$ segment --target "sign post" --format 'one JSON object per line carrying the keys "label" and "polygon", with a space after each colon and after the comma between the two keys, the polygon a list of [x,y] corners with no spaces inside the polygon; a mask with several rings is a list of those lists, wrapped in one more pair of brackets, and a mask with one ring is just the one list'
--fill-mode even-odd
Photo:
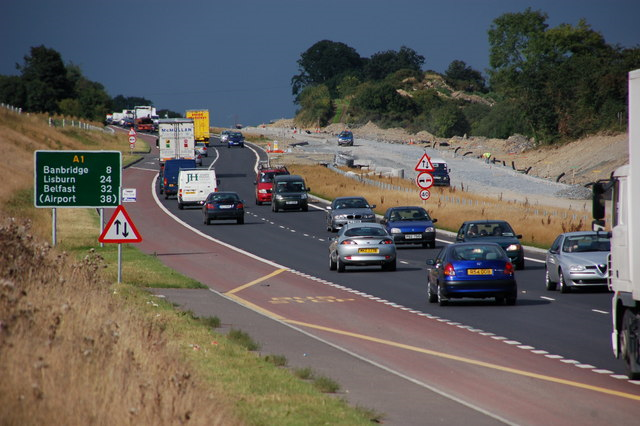
{"label": "sign post", "polygon": [[129,137],[130,153],[132,153],[135,147],[135,144],[137,140],[137,134],[134,129],[133,127],[132,127],[129,132]]}
{"label": "sign post", "polygon": [[435,169],[432,164],[429,156],[425,152],[416,165],[414,169],[418,174],[415,181],[417,185],[420,189],[420,198],[424,201],[429,199],[431,194],[430,193],[429,188],[431,188],[434,182],[433,176],[431,174]]}
{"label": "sign post", "polygon": [[39,208],[52,208],[52,244],[56,246],[56,208],[94,208],[115,207],[120,204],[120,191],[122,179],[122,163],[120,151],[67,151],[37,150],[34,154],[34,207]]}
{"label": "sign post", "polygon": [[118,275],[117,282],[122,283],[122,243],[134,243],[141,242],[142,238],[128,214],[123,206],[119,205],[114,212],[109,222],[103,231],[99,238],[99,242],[104,243],[118,243]]}

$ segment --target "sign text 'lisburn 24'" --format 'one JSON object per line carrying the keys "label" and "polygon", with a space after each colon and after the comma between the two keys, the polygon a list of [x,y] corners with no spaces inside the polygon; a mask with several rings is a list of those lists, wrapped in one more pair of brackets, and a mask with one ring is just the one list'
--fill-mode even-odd
{"label": "sign text 'lisburn 24'", "polygon": [[35,206],[44,208],[67,207],[114,207],[120,204],[121,174],[121,153],[117,151],[51,151],[39,150],[34,153],[35,165],[34,170]]}

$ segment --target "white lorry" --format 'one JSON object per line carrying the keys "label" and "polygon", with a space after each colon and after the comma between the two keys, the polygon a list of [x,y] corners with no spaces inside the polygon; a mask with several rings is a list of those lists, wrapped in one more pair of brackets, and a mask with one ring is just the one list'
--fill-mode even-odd
{"label": "white lorry", "polygon": [[162,164],[169,159],[179,158],[190,159],[195,159],[194,121],[190,119],[174,118],[167,119],[158,119],[158,138],[157,145],[159,149],[159,161]]}
{"label": "white lorry", "polygon": [[608,286],[614,292],[612,300],[612,347],[615,357],[623,359],[629,379],[640,379],[640,217],[638,213],[640,209],[640,70],[630,71],[628,80],[629,110],[628,116],[629,156],[629,164],[616,169],[610,181],[598,182],[593,186],[593,213],[595,225],[602,225],[605,217],[605,194],[611,193],[611,202],[608,216],[611,235],[611,250],[608,263]]}
{"label": "white lorry", "polygon": [[215,170],[211,169],[202,169],[184,170],[179,170],[178,181],[178,191],[177,196],[178,208],[182,209],[186,206],[202,206],[208,195],[213,192],[217,192],[218,183]]}

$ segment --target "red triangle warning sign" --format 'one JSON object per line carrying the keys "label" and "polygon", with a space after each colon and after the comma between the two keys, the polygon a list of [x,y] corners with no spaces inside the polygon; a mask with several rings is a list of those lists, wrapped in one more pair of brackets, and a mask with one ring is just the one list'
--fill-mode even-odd
{"label": "red triangle warning sign", "polygon": [[109,222],[103,231],[99,238],[99,242],[104,243],[134,243],[141,242],[142,238],[140,235],[133,222],[122,205],[119,205],[116,209]]}
{"label": "red triangle warning sign", "polygon": [[415,171],[424,172],[431,172],[435,170],[435,169],[432,164],[429,156],[425,153],[424,153],[420,160],[418,162],[414,169]]}

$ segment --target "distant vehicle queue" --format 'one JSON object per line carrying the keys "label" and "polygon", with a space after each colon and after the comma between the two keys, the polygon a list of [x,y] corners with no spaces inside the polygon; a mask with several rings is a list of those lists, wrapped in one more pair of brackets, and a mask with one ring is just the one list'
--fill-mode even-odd
{"label": "distant vehicle queue", "polygon": [[[453,243],[442,247],[434,257],[427,259],[426,299],[444,306],[459,298],[494,298],[497,304],[515,305],[517,300],[517,287],[515,270],[525,269],[524,251],[520,241],[522,235],[516,233],[506,220],[466,220],[460,227]],[[347,267],[379,265],[384,271],[395,271],[397,266],[397,245],[419,245],[424,248],[436,248],[436,221],[422,206],[390,206],[378,222],[374,210],[376,206],[361,196],[344,196],[334,199],[325,209],[327,231],[338,235],[329,239],[328,269],[344,272]],[[238,224],[244,224],[245,203],[235,191],[218,192],[219,182],[214,169],[197,169],[203,155],[208,156],[207,143],[194,141],[193,121],[188,119],[159,119],[160,177],[159,191],[167,199],[175,194],[179,210],[189,206],[201,207],[204,224],[210,225],[212,220],[234,220]],[[568,232],[559,236],[547,253],[545,283],[547,290],[556,290],[557,283],[564,294],[574,287],[606,286],[606,257],[610,251],[609,237],[605,232]],[[292,175],[285,165],[271,165],[267,161],[258,163],[255,181],[255,205],[270,204],[274,213],[284,210],[308,211],[310,190],[302,176]],[[240,131],[222,131],[220,140],[223,145],[244,147],[244,137]],[[437,161],[444,173],[441,184],[448,185],[448,172],[445,161]]]}

